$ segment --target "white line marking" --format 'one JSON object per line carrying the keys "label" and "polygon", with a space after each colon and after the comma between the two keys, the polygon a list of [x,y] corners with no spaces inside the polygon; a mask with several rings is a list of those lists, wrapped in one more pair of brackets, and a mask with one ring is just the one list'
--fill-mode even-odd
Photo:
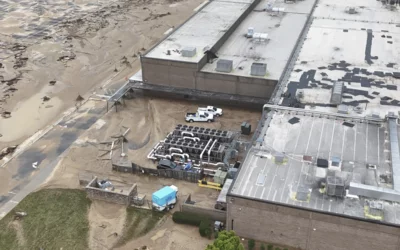
{"label": "white line marking", "polygon": [[[243,179],[246,177],[248,177],[247,173],[250,168],[252,168],[252,164],[250,163],[252,163],[255,156],[254,157],[254,152],[252,152],[252,155],[249,161],[249,164],[248,164],[246,170],[245,168],[245,173],[242,177],[239,184],[238,183],[238,188],[239,190],[243,190],[242,187]],[[247,166],[245,165],[244,164],[247,164],[246,160],[243,164],[244,165],[242,166]],[[257,161],[259,159],[256,159],[256,163]],[[243,194],[242,192],[241,194]]]}
{"label": "white line marking", "polygon": [[343,162],[344,149],[345,141],[346,137],[345,137],[347,130],[348,129],[344,129],[342,143],[342,147],[341,158]]}
{"label": "white line marking", "polygon": [[19,202],[12,200],[9,201],[12,203],[18,204]]}
{"label": "white line marking", "polygon": [[251,196],[251,192],[254,186],[252,185],[249,190],[247,196]]}
{"label": "white line marking", "polygon": [[332,150],[333,144],[334,135],[335,129],[336,121],[334,121],[332,133],[331,142],[329,154],[329,160],[331,157]]}
{"label": "white line marking", "polygon": [[318,159],[319,156],[321,143],[322,141],[323,130],[324,130],[325,119],[323,119],[323,124],[320,137],[318,148],[317,157]]}
{"label": "white line marking", "polygon": [[357,127],[358,127],[356,123],[355,128],[356,126],[355,131],[354,146],[354,147],[353,162],[355,162],[356,150],[356,146],[357,132]]}
{"label": "white line marking", "polygon": [[307,154],[307,153],[309,146],[311,137],[314,124],[314,117],[312,120],[312,126],[311,127],[309,136],[306,148],[305,154]]}
{"label": "white line marking", "polygon": [[265,190],[266,188],[264,186],[260,199],[263,199],[263,194],[264,196]]}
{"label": "white line marking", "polygon": [[368,124],[367,122],[366,133],[366,142],[365,144],[366,150],[365,159],[367,164],[368,162]]}
{"label": "white line marking", "polygon": [[[294,154],[297,148],[300,136],[303,123],[301,123],[300,126],[300,130],[297,137],[296,142],[294,149],[293,153],[294,151]],[[288,178],[285,178],[285,180],[283,186],[282,186],[283,188],[280,199],[280,203],[282,201],[283,195],[286,188],[286,183]],[[288,170],[287,174],[288,173],[290,173],[291,165],[292,165],[292,161],[290,159]],[[290,195],[290,188],[289,190],[289,197]]]}
{"label": "white line marking", "polygon": [[324,195],[322,199],[321,210],[323,210],[324,200],[325,200]]}
{"label": "white line marking", "polygon": [[8,193],[11,194],[15,195],[17,193],[9,191]]}
{"label": "white line marking", "polygon": [[274,195],[272,199],[274,201],[275,201],[276,193],[277,195],[277,190],[275,190]]}
{"label": "white line marking", "polygon": [[272,186],[276,176],[276,171],[278,167],[276,165],[275,168],[275,172],[272,182],[271,180],[271,185],[269,189],[268,195],[267,196],[267,200],[269,196],[272,188]]}
{"label": "white line marking", "polygon": [[378,125],[378,144],[377,142],[378,146],[378,164],[380,164],[380,147],[379,132],[380,132],[379,129],[380,129]]}

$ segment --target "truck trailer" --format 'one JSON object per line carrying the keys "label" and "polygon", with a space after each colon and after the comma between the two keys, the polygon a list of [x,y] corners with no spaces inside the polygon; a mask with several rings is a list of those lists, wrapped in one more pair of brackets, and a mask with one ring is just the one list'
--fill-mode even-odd
{"label": "truck trailer", "polygon": [[157,191],[152,194],[152,205],[153,209],[160,211],[164,211],[165,210],[167,211],[173,208],[174,208],[175,205],[177,201],[177,195],[178,189],[176,186],[172,185],[170,186],[166,186]]}

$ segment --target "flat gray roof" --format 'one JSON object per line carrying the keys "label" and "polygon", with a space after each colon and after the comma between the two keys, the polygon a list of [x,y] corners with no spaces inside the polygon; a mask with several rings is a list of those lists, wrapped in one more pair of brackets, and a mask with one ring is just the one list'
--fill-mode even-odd
{"label": "flat gray roof", "polygon": [[[318,116],[302,115],[285,111],[271,111],[271,121],[264,137],[257,141],[263,143],[252,148],[243,163],[230,193],[236,195],[327,212],[341,214],[366,219],[379,219],[364,209],[372,199],[350,195],[344,197],[328,196],[320,181],[319,172],[321,168],[316,166],[317,158],[329,160],[329,169],[335,168],[330,165],[332,157],[340,158],[340,167],[335,171],[328,170],[328,174],[339,171],[345,178],[347,185],[351,182],[392,189],[393,187],[391,176],[392,170],[388,161],[389,153],[387,141],[389,139],[387,135],[388,128],[386,123],[377,124],[359,123],[348,119],[350,126],[342,124],[346,121],[339,119],[330,119]],[[400,224],[400,217],[396,218],[400,208],[397,203],[382,201],[383,205],[383,214],[380,220],[391,223]],[[308,193],[305,199],[299,201],[297,193],[304,190]],[[369,170],[365,164],[376,164],[376,170]],[[311,162],[304,161],[304,156],[312,157]],[[277,159],[281,155],[285,156],[282,164]],[[299,118],[298,122],[291,124],[293,118]]]}
{"label": "flat gray roof", "polygon": [[[239,1],[233,0],[213,0],[207,4],[202,8],[185,23],[146,54],[143,57],[198,63],[204,55],[204,51],[213,46],[248,8],[254,0],[243,0]],[[195,47],[197,51],[196,55],[192,57],[183,57],[177,50],[179,51],[186,47]],[[169,49],[170,51],[170,55],[166,54]]]}
{"label": "flat gray roof", "polygon": [[[347,1],[342,0],[332,1],[320,0],[315,10],[313,23],[310,28],[297,60],[293,68],[285,90],[288,95],[280,100],[281,105],[290,106],[296,106],[321,111],[338,112],[337,107],[330,105],[332,86],[335,81],[342,81],[345,85],[342,102],[349,107],[348,112],[353,115],[365,116],[378,115],[382,118],[390,111],[397,113],[400,109],[400,93],[398,89],[400,82],[400,65],[397,58],[400,53],[400,42],[399,24],[389,23],[400,21],[398,6],[391,10],[377,0]],[[352,5],[359,12],[355,14],[350,14],[346,12]],[[303,91],[303,97],[296,101],[296,93],[299,90]],[[372,32],[369,39],[368,32]]]}
{"label": "flat gray roof", "polygon": [[[292,51],[307,19],[307,15],[303,14],[283,13],[276,16],[272,16],[264,12],[252,12],[241,24],[216,54],[221,59],[233,60],[233,68],[232,72],[224,74],[252,77],[250,71],[252,63],[263,63],[267,64],[267,73],[264,77],[256,76],[258,78],[262,78],[278,80],[283,72],[286,65],[290,57]],[[254,27],[255,32],[268,33],[268,40],[264,42],[244,37],[249,27]],[[215,71],[217,59],[212,63],[208,63],[203,67],[201,71],[206,72],[212,72],[221,73]]]}
{"label": "flat gray roof", "polygon": [[[264,11],[269,1],[263,0],[256,6],[254,11],[245,19],[220,49],[216,53],[219,59],[233,60],[233,70],[229,73],[216,72],[216,64],[217,60],[204,66],[201,71],[206,72],[213,72],[223,74],[253,77],[250,73],[252,63],[263,63],[267,64],[267,74],[263,77],[253,76],[257,78],[263,78],[275,80],[279,80],[301,33],[314,4],[315,0],[300,1],[296,3],[286,3],[282,0],[276,1],[273,6],[277,8],[284,8],[283,12],[268,12]],[[256,40],[258,39],[250,39],[245,37],[249,27],[253,27],[255,33],[268,33],[268,38],[266,42]]]}
{"label": "flat gray roof", "polygon": [[[315,10],[314,15],[316,17],[320,17],[345,20],[349,20],[386,23],[400,23],[399,7],[391,5],[386,5],[380,1],[374,0],[337,0],[333,1],[327,0],[319,0],[318,4],[318,8]],[[355,14],[348,14],[349,7],[354,7],[356,12]]]}

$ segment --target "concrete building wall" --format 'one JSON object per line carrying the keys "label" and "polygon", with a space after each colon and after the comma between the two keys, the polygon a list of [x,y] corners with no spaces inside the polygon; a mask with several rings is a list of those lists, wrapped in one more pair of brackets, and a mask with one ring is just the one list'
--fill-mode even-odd
{"label": "concrete building wall", "polygon": [[255,97],[269,98],[274,90],[277,83],[277,81],[247,77],[243,77],[226,74],[213,73],[203,72],[198,72],[196,78],[196,82],[197,90],[217,92],[224,93]]}
{"label": "concrete building wall", "polygon": [[146,83],[157,85],[165,85],[175,87],[184,88],[195,89],[195,75],[198,69],[197,67],[197,63],[191,63],[179,62],[157,59],[148,58],[142,57],[141,60],[143,80]]}
{"label": "concrete building wall", "polygon": [[259,241],[268,242],[300,248],[308,250],[337,250],[341,249],[364,250],[374,250],[379,249],[396,250],[400,250],[400,228],[347,218],[310,211],[303,210],[252,200],[234,197],[228,197],[229,200],[234,199],[228,203],[227,214],[227,229],[235,231],[239,236],[254,239]]}

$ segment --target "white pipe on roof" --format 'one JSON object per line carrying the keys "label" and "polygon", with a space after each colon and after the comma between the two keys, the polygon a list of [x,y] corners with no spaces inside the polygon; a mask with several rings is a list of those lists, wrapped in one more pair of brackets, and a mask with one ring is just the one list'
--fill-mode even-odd
{"label": "white pipe on roof", "polygon": [[200,164],[202,164],[202,158],[205,151],[208,147],[208,146],[210,143],[211,141],[212,143],[212,139],[209,139],[209,140],[205,147],[200,155]]}
{"label": "white pipe on roof", "polygon": [[160,148],[159,144],[161,143],[156,144],[156,145],[150,152],[147,156],[148,159],[156,160],[158,159],[154,157],[153,154],[157,149],[158,151],[159,146]]}
{"label": "white pipe on roof", "polygon": [[183,153],[182,149],[178,148],[171,147],[170,149],[169,147],[169,150],[170,154],[172,150],[177,151],[180,153]]}
{"label": "white pipe on roof", "polygon": [[191,136],[192,138],[194,135],[194,134],[190,132],[184,131],[182,132],[182,136],[184,136],[186,134]]}
{"label": "white pipe on roof", "polygon": [[208,151],[208,164],[210,161],[210,154],[212,149],[217,141],[218,140],[214,140],[214,141],[209,150]]}

